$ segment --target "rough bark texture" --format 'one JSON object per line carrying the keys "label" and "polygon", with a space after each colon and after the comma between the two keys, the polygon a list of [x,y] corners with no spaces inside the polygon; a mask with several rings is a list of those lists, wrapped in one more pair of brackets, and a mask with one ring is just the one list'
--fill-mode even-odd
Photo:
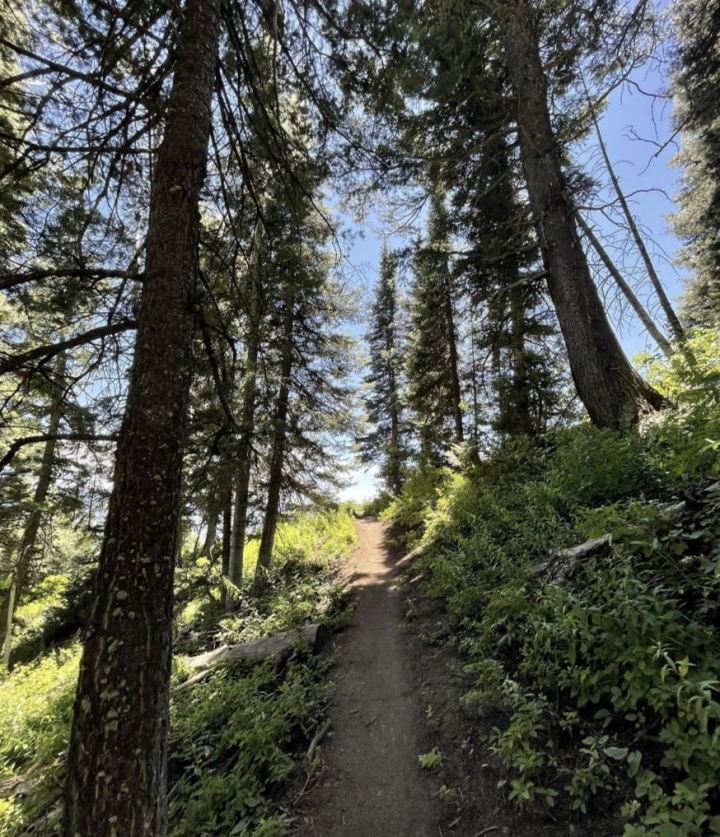
{"label": "rough bark texture", "polygon": [[[15,609],[18,601],[23,592],[34,555],[45,503],[52,480],[52,473],[58,432],[62,415],[62,392],[58,389],[52,405],[47,428],[48,437],[44,448],[33,499],[33,506],[27,521],[21,541],[10,587],[0,606],[0,645],[4,667],[9,668],[12,643],[12,627]],[[61,354],[57,363],[56,374],[59,380],[63,377],[65,367],[65,355]]]}
{"label": "rough bark texture", "polygon": [[198,263],[199,199],[205,173],[219,35],[220,0],[187,0],[179,25],[179,41],[163,139],[159,150],[149,218],[145,273],[135,357],[130,376],[127,405],[116,456],[114,483],[99,563],[96,593],[82,657],[69,750],[64,825],[65,837],[129,837],[166,834],[166,743],[171,655],[173,582],[184,435],[192,364],[191,351]]}
{"label": "rough bark texture", "polygon": [[291,294],[286,303],[280,373],[281,377],[274,420],[271,461],[269,471],[268,494],[254,583],[257,587],[262,585],[266,572],[270,567],[279,513],[279,508],[286,443],[286,427],[289,403],[290,381],[292,369],[294,322],[294,301]]}
{"label": "rough bark texture", "polygon": [[548,286],[566,346],[572,375],[578,393],[594,423],[600,427],[625,428],[636,422],[643,405],[660,408],[663,398],[641,379],[629,363],[611,327],[592,279],[575,224],[574,211],[562,171],[558,144],[549,117],[547,84],[541,61],[534,14],[527,0],[510,0],[503,8],[502,19],[506,62],[514,92],[521,156],[536,228],[548,277]]}

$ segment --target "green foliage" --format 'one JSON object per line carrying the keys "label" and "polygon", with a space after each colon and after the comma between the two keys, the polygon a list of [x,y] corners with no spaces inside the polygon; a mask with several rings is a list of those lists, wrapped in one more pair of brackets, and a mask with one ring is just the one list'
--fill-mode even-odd
{"label": "green foliage", "polygon": [[[185,653],[199,653],[210,641],[245,642],[304,622],[326,617],[341,604],[334,590],[334,571],[338,563],[349,558],[357,539],[354,518],[349,507],[343,506],[336,509],[313,509],[299,512],[278,525],[272,570],[261,596],[251,595],[246,589],[233,591],[237,606],[236,612],[228,615],[222,604],[222,586],[228,582],[222,577],[218,566],[212,567],[205,558],[178,568],[176,586],[176,650]],[[245,551],[244,576],[249,586],[257,558],[259,542],[256,538],[249,540]]]}
{"label": "green foliage", "polygon": [[6,778],[23,771],[38,762],[51,762],[64,747],[69,728],[75,684],[79,663],[79,646],[73,644],[67,648],[50,654],[34,663],[18,667],[0,682],[0,778]]}
{"label": "green foliage", "polygon": [[49,654],[30,664],[17,667],[0,681],[0,780],[18,779],[22,789],[22,777],[27,779],[32,792],[27,799],[12,797],[0,801],[0,832],[4,835],[24,834],[26,823],[37,821],[43,824],[35,833],[49,836],[57,833],[59,824],[58,794],[62,784],[62,765],[58,757],[66,747],[70,727],[80,656],[80,646],[74,643],[68,647]]}
{"label": "green foliage", "polygon": [[369,426],[359,440],[362,461],[377,463],[386,488],[392,492],[398,491],[401,486],[408,454],[402,418],[404,404],[402,399],[403,357],[403,344],[397,309],[396,272],[396,259],[388,249],[384,247],[381,258],[380,272],[371,315],[371,323],[367,335],[369,355],[369,370],[364,380],[366,418]]}
{"label": "green foliage", "polygon": [[[421,474],[388,508],[387,518],[411,528],[422,549],[419,567],[425,578],[424,594],[443,600],[451,623],[453,642],[470,658],[466,669],[474,682],[464,703],[494,707],[504,717],[490,744],[508,771],[508,797],[522,807],[562,804],[584,814],[602,800],[627,819],[626,837],[720,833],[720,684],[718,680],[720,592],[720,491],[707,485],[718,476],[720,427],[713,386],[698,387],[696,377],[684,388],[672,367],[657,367],[679,406],[625,436],[584,426],[560,430],[535,442],[515,439],[491,451],[467,473],[436,472],[431,483]],[[535,571],[555,548],[575,544],[605,533],[611,533],[611,553],[584,559],[550,582]],[[682,512],[668,510],[679,493],[686,499]]]}
{"label": "green foliage", "polygon": [[422,770],[429,770],[440,765],[442,761],[443,757],[441,752],[437,746],[434,746],[430,752],[418,755],[418,761]]}
{"label": "green foliage", "polygon": [[271,663],[251,669],[227,669],[216,674],[207,682],[174,695],[169,743],[171,755],[170,834],[176,837],[202,835],[279,835],[284,833],[283,818],[276,815],[271,795],[293,772],[295,763],[292,753],[294,736],[308,737],[321,710],[326,689],[319,681],[318,670],[309,662],[290,664],[281,674]]}
{"label": "green foliage", "polygon": [[359,512],[362,517],[379,517],[387,508],[393,500],[393,495],[386,491],[381,491],[378,495],[362,504]]}
{"label": "green foliage", "polygon": [[381,514],[381,519],[394,522],[402,530],[404,543],[409,544],[418,538],[422,532],[428,507],[434,503],[443,474],[442,470],[425,467],[414,472],[409,476],[400,494],[393,498]]}
{"label": "green foliage", "polygon": [[[297,658],[284,667],[235,665],[221,669],[199,685],[172,693],[169,748],[170,816],[169,832],[173,835],[260,835],[276,837],[285,833],[285,822],[274,805],[275,794],[294,769],[297,747],[311,734],[325,704],[324,672],[320,662]],[[176,619],[176,652],[197,653],[213,643],[249,641],[309,621],[333,621],[344,603],[335,583],[338,562],[349,557],[356,540],[354,520],[348,508],[335,509],[305,511],[280,524],[276,564],[266,590],[260,598],[243,595],[240,611],[229,614],[220,606],[220,589],[206,562],[180,568],[177,579],[179,604]],[[80,646],[74,643],[16,668],[0,682],[0,779],[33,780],[26,798],[14,797],[0,803],[0,831],[11,836],[31,832],[49,837],[59,830],[63,763],[55,758],[66,748],[79,662]],[[73,587],[62,577],[47,579],[23,607],[22,616],[28,628],[41,629],[43,605],[60,610]],[[173,661],[173,684],[183,681],[192,673],[179,654]]]}
{"label": "green foliage", "polygon": [[459,795],[458,788],[448,787],[445,783],[436,791],[435,795],[443,802],[457,802]]}

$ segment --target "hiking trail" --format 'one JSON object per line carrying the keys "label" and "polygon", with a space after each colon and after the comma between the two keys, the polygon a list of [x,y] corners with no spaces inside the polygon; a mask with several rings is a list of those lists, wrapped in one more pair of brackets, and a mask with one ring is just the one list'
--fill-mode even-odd
{"label": "hiking trail", "polygon": [[314,837],[367,837],[385,835],[396,837],[427,837],[438,834],[431,784],[423,778],[418,761],[423,730],[422,711],[403,632],[400,594],[397,588],[394,556],[385,543],[386,528],[383,523],[361,519],[357,525],[359,543],[355,557],[355,577],[356,603],[351,625],[338,639],[338,662],[332,675],[336,686],[331,709],[332,735],[323,746],[326,768],[322,780],[312,793],[313,812],[305,826]]}

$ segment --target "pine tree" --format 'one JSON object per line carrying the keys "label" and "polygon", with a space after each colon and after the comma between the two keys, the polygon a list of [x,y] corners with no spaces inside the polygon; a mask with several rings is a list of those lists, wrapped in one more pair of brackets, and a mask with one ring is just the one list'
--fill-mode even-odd
{"label": "pine tree", "polygon": [[682,149],[678,158],[683,167],[682,189],[678,198],[679,208],[673,220],[675,229],[687,242],[682,256],[693,272],[685,300],[684,313],[690,323],[710,327],[716,326],[720,320],[720,171],[720,118],[718,114],[717,99],[720,82],[720,0],[675,0],[674,10],[677,44],[674,88],[676,104],[676,123],[683,132]]}
{"label": "pine tree", "polygon": [[331,277],[333,261],[327,248],[331,230],[320,197],[320,188],[326,174],[325,160],[314,148],[312,127],[299,97],[281,101],[281,112],[292,128],[288,133],[295,162],[295,184],[283,183],[265,214],[267,242],[264,269],[268,313],[267,368],[271,392],[262,421],[267,448],[264,510],[254,587],[261,589],[272,563],[275,536],[283,505],[291,497],[317,497],[321,484],[336,482],[337,461],[332,457],[338,444],[328,437],[329,430],[341,438],[349,429],[348,395],[345,384],[351,345],[336,329],[347,312],[346,298]]}
{"label": "pine tree", "polygon": [[436,188],[431,192],[427,239],[416,250],[413,266],[415,277],[410,303],[410,325],[408,339],[406,370],[408,385],[408,400],[414,414],[420,438],[421,457],[422,461],[435,461],[454,443],[462,443],[464,438],[455,307],[455,288],[449,262],[448,217],[442,193]]}
{"label": "pine tree", "polygon": [[219,36],[220,4],[217,0],[188,0],[183,10],[173,83],[168,103],[168,119],[158,157],[149,220],[145,272],[135,357],[130,380],[126,411],[117,450],[114,484],[99,563],[94,605],[84,645],[68,754],[64,833],[68,835],[110,835],[121,825],[126,835],[164,834],[166,827],[166,744],[171,656],[173,583],[185,419],[190,383],[194,299],[198,267],[199,197],[205,174]]}
{"label": "pine tree", "polygon": [[370,354],[369,371],[365,378],[365,383],[368,393],[365,398],[365,408],[371,429],[359,440],[363,462],[370,463],[380,461],[380,473],[388,490],[396,494],[402,487],[405,467],[408,453],[405,438],[402,409],[402,349],[400,338],[395,259],[386,244],[381,254],[380,271],[371,316],[371,326],[366,338]]}
{"label": "pine tree", "polygon": [[626,428],[636,423],[643,407],[659,408],[664,401],[635,371],[628,361],[611,327],[590,273],[586,257],[580,245],[572,199],[561,163],[560,145],[550,118],[547,77],[541,59],[538,12],[525,0],[513,0],[498,11],[508,75],[515,95],[515,114],[524,173],[547,276],[548,285],[565,343],[575,387],[593,422],[601,427]]}

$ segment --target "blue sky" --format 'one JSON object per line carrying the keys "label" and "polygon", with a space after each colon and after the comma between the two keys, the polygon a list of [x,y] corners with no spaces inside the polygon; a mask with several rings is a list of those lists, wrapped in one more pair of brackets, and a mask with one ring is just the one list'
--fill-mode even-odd
{"label": "blue sky", "polygon": [[[602,116],[601,129],[612,162],[636,219],[644,233],[658,273],[671,298],[676,299],[683,291],[683,272],[673,263],[681,244],[670,228],[669,217],[674,210],[673,198],[678,193],[680,170],[670,164],[679,149],[674,142],[656,156],[658,145],[664,144],[673,133],[671,102],[644,95],[630,85],[613,92]],[[367,300],[360,311],[368,311],[372,287],[378,272],[382,241],[380,230],[387,231],[387,225],[381,223],[378,215],[373,212],[363,222],[363,235],[354,242],[348,255]],[[613,256],[636,281],[636,291],[664,326],[638,266],[638,256],[634,249],[618,239],[617,229],[597,211],[589,215],[608,242],[608,248]],[[630,357],[654,346],[633,315],[626,311],[621,315],[613,305],[611,315],[626,352]],[[358,501],[374,496],[378,487],[374,469],[366,470],[359,465],[348,474],[351,483],[342,493],[343,498]],[[577,151],[577,161],[599,178],[606,179],[605,172],[598,164],[596,137],[592,136]],[[638,70],[633,79],[643,90],[653,93],[663,91],[666,81],[660,69]]]}

